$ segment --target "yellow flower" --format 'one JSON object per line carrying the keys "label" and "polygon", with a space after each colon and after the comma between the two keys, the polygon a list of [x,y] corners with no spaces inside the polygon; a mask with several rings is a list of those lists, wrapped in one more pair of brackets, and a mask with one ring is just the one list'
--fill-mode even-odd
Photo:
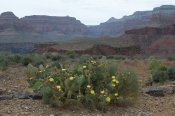
{"label": "yellow flower", "polygon": [[32,80],[33,78],[34,77],[30,77],[29,80]]}
{"label": "yellow flower", "polygon": [[106,97],[106,102],[108,102],[108,104],[111,100],[111,98],[110,97]]}
{"label": "yellow flower", "polygon": [[91,88],[91,86],[89,85],[87,85],[87,88]]}
{"label": "yellow flower", "polygon": [[61,91],[61,87],[62,86],[58,85],[56,87],[58,91]]}
{"label": "yellow flower", "polygon": [[49,78],[50,83],[51,82],[54,82],[54,78]]}
{"label": "yellow flower", "polygon": [[117,85],[113,83],[112,86],[113,87],[115,87]]}
{"label": "yellow flower", "polygon": [[99,93],[103,94],[105,93],[105,92],[104,90]]}
{"label": "yellow flower", "polygon": [[86,69],[88,67],[84,66],[83,65],[83,69]]}
{"label": "yellow flower", "polygon": [[66,71],[66,69],[62,69],[62,71]]}
{"label": "yellow flower", "polygon": [[115,93],[114,96],[118,97],[120,95],[117,93]]}
{"label": "yellow flower", "polygon": [[117,84],[119,84],[119,81],[115,79],[114,79],[111,81]]}
{"label": "yellow flower", "polygon": [[57,89],[61,89],[61,86],[59,85],[56,86]]}
{"label": "yellow flower", "polygon": [[92,90],[89,92],[93,95],[96,93],[94,92],[96,91]]}
{"label": "yellow flower", "polygon": [[115,83],[118,84],[119,84],[119,81],[117,79]]}
{"label": "yellow flower", "polygon": [[72,81],[72,79],[73,81],[75,77],[70,77],[69,79]]}
{"label": "yellow flower", "polygon": [[117,77],[113,76],[112,75],[112,79],[115,79]]}
{"label": "yellow flower", "polygon": [[116,79],[113,79],[112,82],[116,82]]}

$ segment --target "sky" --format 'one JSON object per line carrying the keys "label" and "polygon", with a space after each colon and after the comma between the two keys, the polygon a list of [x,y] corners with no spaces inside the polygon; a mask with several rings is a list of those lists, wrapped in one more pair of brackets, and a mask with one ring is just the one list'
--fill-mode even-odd
{"label": "sky", "polygon": [[40,15],[61,16],[68,16],[75,17],[83,23],[87,25],[96,25],[106,21],[111,17],[120,18],[126,15],[130,15],[137,11],[151,10],[155,7],[158,7],[162,5],[175,5],[175,0],[0,0],[0,13],[7,11],[11,11],[15,13],[14,14],[20,18],[25,16],[32,15]]}

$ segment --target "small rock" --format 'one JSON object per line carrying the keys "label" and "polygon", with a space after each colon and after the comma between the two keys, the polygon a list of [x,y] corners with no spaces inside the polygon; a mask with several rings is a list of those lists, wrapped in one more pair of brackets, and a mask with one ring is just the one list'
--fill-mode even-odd
{"label": "small rock", "polygon": [[38,99],[42,99],[42,94],[41,94],[38,92],[33,92],[32,90],[28,89],[26,90],[17,92],[15,95],[16,98],[21,99],[31,99],[31,98],[35,100]]}
{"label": "small rock", "polygon": [[50,114],[49,116],[54,116],[54,114]]}
{"label": "small rock", "polygon": [[28,106],[23,105],[20,107],[26,110],[29,110],[30,108]]}
{"label": "small rock", "polygon": [[10,114],[13,112],[10,110],[8,110],[7,113]]}
{"label": "small rock", "polygon": [[151,80],[146,80],[145,82],[145,86],[152,86],[153,85],[153,81],[150,79]]}
{"label": "small rock", "polygon": [[6,89],[4,88],[0,88],[0,95],[4,94],[6,91]]}
{"label": "small rock", "polygon": [[164,92],[162,87],[151,87],[143,89],[143,92],[150,95],[151,96],[160,97],[164,97],[164,95],[165,97]]}
{"label": "small rock", "polygon": [[166,86],[163,86],[164,92],[164,93],[169,94],[174,94],[175,92],[175,85],[170,85]]}
{"label": "small rock", "polygon": [[23,112],[20,114],[24,115],[28,115],[30,113],[26,112]]}
{"label": "small rock", "polygon": [[0,100],[9,100],[13,99],[13,95],[0,95]]}

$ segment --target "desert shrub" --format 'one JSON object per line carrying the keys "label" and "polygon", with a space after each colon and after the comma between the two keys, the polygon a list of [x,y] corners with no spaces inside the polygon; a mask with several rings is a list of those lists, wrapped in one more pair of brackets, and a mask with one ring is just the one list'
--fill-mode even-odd
{"label": "desert shrub", "polygon": [[52,68],[53,67],[61,68],[61,64],[60,61],[56,61],[52,64]]}
{"label": "desert shrub", "polygon": [[29,64],[37,65],[37,66],[41,64],[44,64],[45,60],[46,62],[46,57],[44,55],[36,54],[26,54],[24,55],[23,56],[23,57],[21,61],[21,63],[25,66],[27,66]]}
{"label": "desert shrub", "polygon": [[127,59],[127,56],[121,55],[116,55],[115,54],[114,59],[119,60],[123,60]]}
{"label": "desert shrub", "polygon": [[149,56],[150,69],[153,71],[159,69],[160,66],[161,68],[162,63],[160,59],[156,57],[152,56],[150,58]]}
{"label": "desert shrub", "polygon": [[0,67],[1,70],[5,70],[8,66],[9,65],[19,63],[21,59],[21,56],[19,54],[15,54],[10,52],[0,52],[0,65],[1,69]]}
{"label": "desert shrub", "polygon": [[[131,98],[133,100],[137,96],[138,92],[138,83],[137,76],[132,72],[127,72],[119,73],[116,66],[111,62],[107,61],[105,57],[97,61],[93,60],[89,60],[81,64],[77,63],[66,64],[62,64],[57,69],[56,67],[40,66],[39,68],[29,65],[27,71],[28,81],[31,87],[36,90],[43,94],[43,101],[53,106],[57,106],[61,107],[67,105],[77,105],[84,106],[92,110],[97,109],[105,111],[108,105],[117,103],[119,97],[121,99]],[[33,73],[30,71],[34,69]]]}
{"label": "desert shrub", "polygon": [[44,55],[40,54],[33,54],[31,55],[32,59],[32,63],[35,65],[39,65],[44,64],[45,60],[46,62],[46,57],[45,59]]}
{"label": "desert shrub", "polygon": [[168,73],[169,79],[174,81],[175,79],[175,67],[171,67],[168,69]]}
{"label": "desert shrub", "polygon": [[32,63],[32,58],[29,56],[27,55],[23,57],[21,63],[25,66],[26,66],[31,63]]}
{"label": "desert shrub", "polygon": [[161,70],[158,70],[154,71],[152,75],[154,83],[155,82],[159,82],[163,84],[163,83],[169,79],[168,72],[166,71]]}
{"label": "desert shrub", "polygon": [[166,58],[170,61],[175,61],[175,56],[171,56],[171,57]]}
{"label": "desert shrub", "polygon": [[7,69],[8,63],[8,61],[3,59],[0,59],[0,70],[2,70],[2,71]]}
{"label": "desert shrub", "polygon": [[150,63],[150,67],[152,75],[152,78],[154,82],[159,82],[163,84],[163,83],[169,79],[168,71],[168,67],[161,62],[161,60],[155,57],[150,57],[149,59]]}
{"label": "desert shrub", "polygon": [[52,61],[58,61],[62,59],[62,56],[58,54],[52,54],[51,57]]}
{"label": "desert shrub", "polygon": [[137,77],[135,73],[131,71],[126,71],[126,72],[118,74],[118,78],[120,83],[119,88],[118,87],[120,95],[122,95],[124,97],[130,96],[133,97],[137,97],[137,96],[139,89],[139,85]]}
{"label": "desert shrub", "polygon": [[16,64],[21,62],[21,60],[22,56],[19,54],[13,53],[9,53],[9,54],[5,56],[5,59],[9,61],[9,64]]}
{"label": "desert shrub", "polygon": [[77,52],[73,51],[68,51],[67,50],[66,55],[68,55],[69,58],[74,59],[79,55],[75,53]]}

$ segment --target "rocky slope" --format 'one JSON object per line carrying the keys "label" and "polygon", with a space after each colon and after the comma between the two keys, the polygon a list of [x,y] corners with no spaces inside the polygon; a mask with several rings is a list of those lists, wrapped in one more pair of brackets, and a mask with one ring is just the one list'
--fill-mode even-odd
{"label": "rocky slope", "polygon": [[134,29],[126,31],[125,34],[120,37],[121,38],[127,38],[132,40],[137,45],[141,47],[143,51],[147,54],[155,54],[165,56],[172,56],[175,52],[175,25],[170,25],[168,26],[159,28],[157,27],[146,27],[138,29]]}
{"label": "rocky slope", "polygon": [[129,16],[124,16],[124,17],[120,19],[116,19],[112,18],[107,21],[108,22],[102,23],[99,26],[93,27],[90,28],[98,35],[106,35],[117,36],[122,34],[126,31],[125,30],[136,28],[139,28],[147,26],[157,27],[170,25],[175,23],[174,17],[175,19],[175,6],[171,5],[163,5],[163,6],[155,8],[151,11],[138,11],[133,14]]}

